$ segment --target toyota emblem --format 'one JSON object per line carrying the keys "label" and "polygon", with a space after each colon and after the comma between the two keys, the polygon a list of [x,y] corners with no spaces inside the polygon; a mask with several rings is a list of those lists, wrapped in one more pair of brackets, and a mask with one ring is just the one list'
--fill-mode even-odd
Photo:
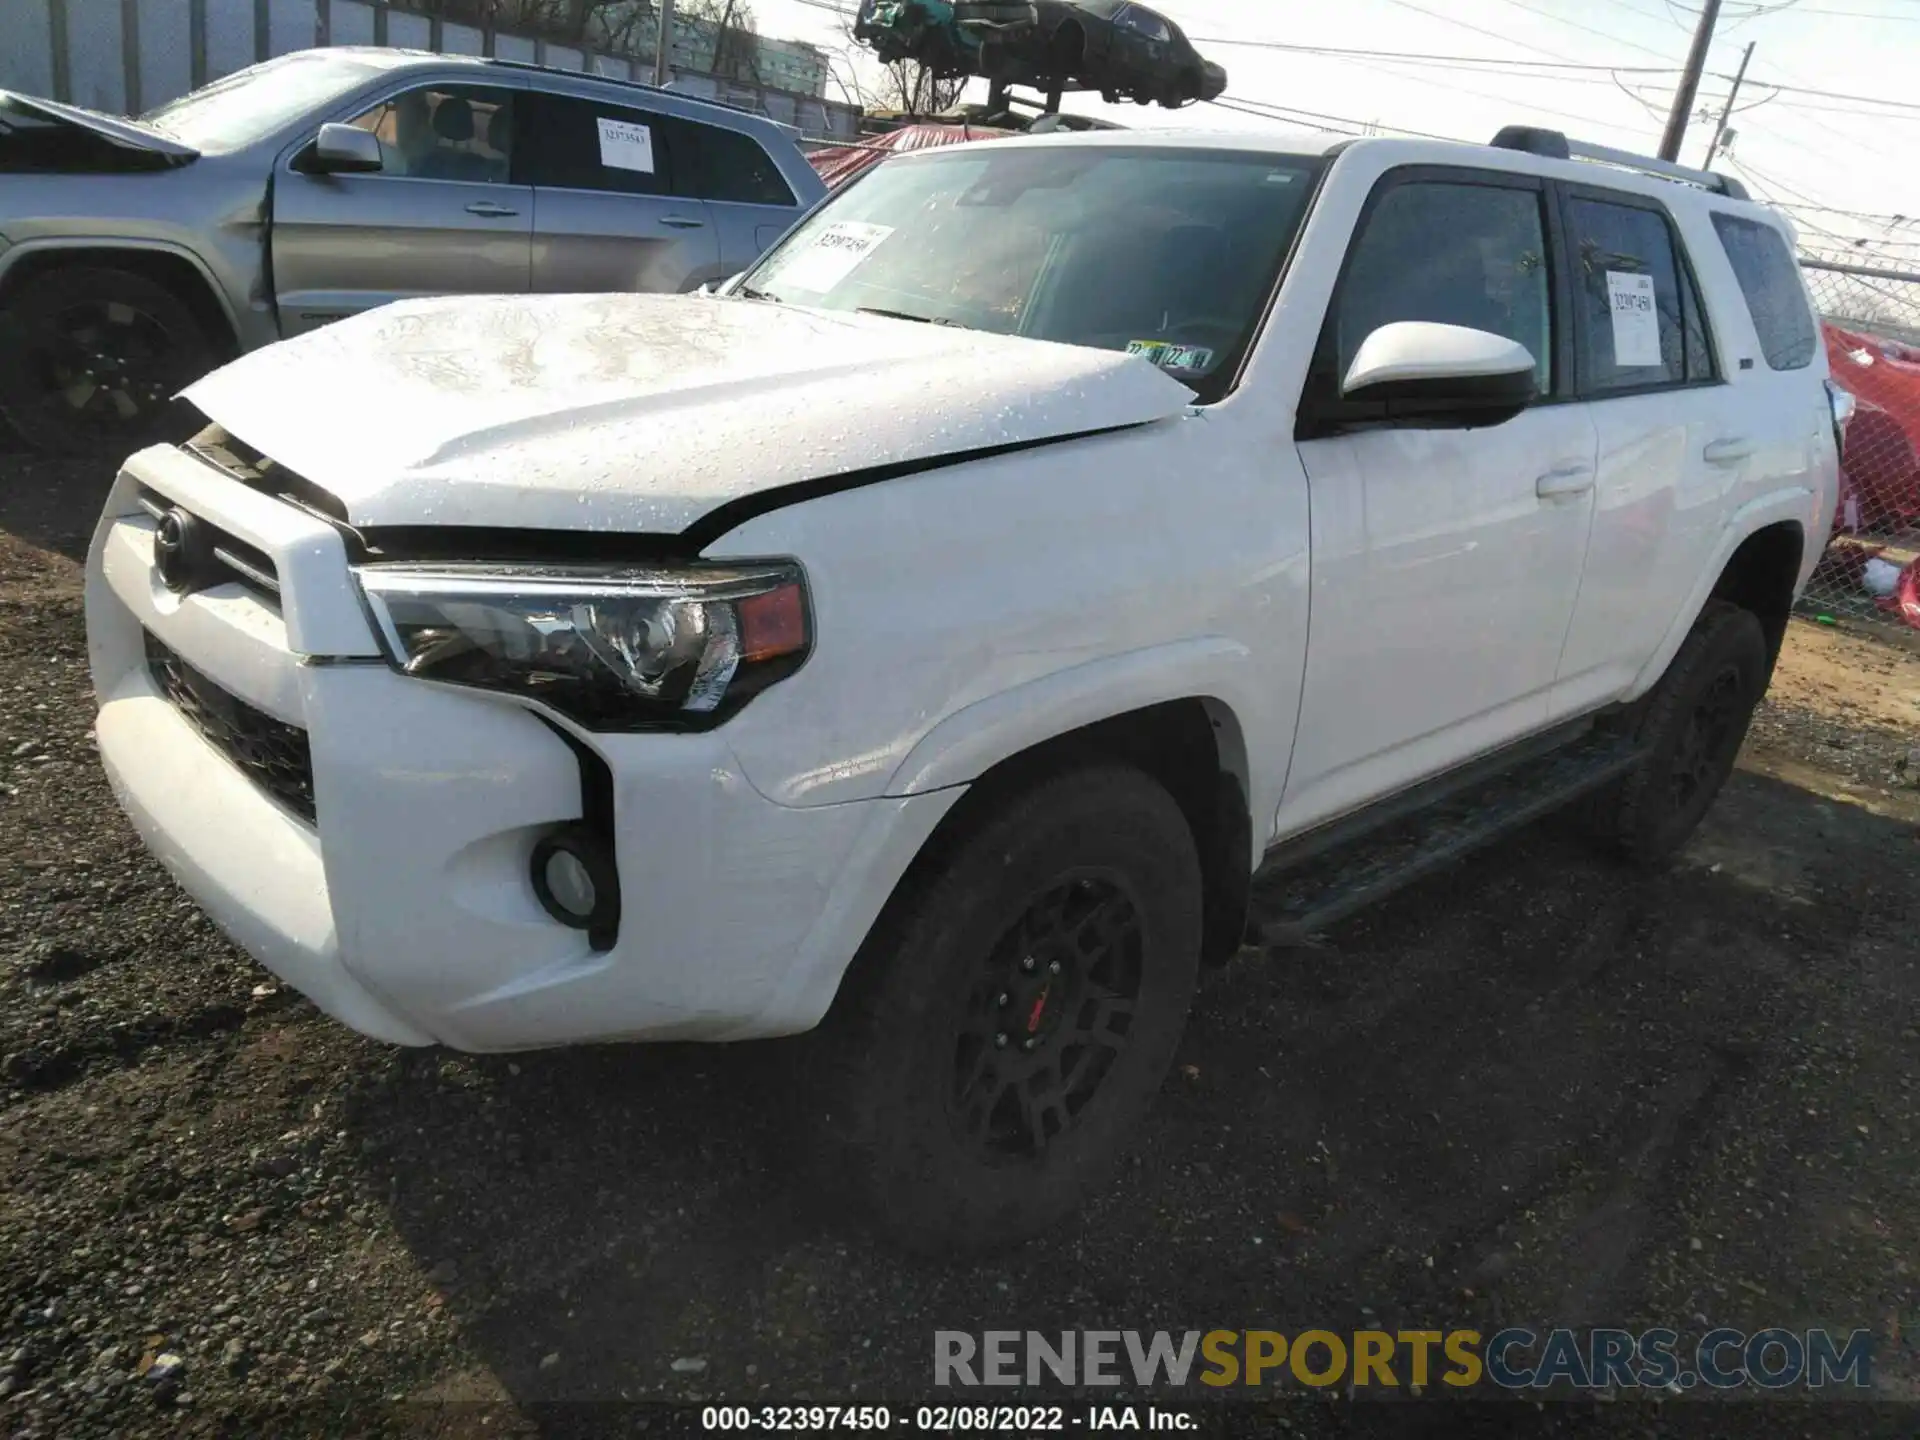
{"label": "toyota emblem", "polygon": [[193,588],[204,572],[207,549],[204,530],[197,518],[175,506],[161,518],[154,540],[155,568],[162,582],[171,592],[184,593]]}

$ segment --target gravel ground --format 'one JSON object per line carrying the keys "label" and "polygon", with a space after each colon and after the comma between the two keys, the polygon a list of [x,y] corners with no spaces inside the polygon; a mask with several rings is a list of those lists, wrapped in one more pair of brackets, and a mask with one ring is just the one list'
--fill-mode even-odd
{"label": "gravel ground", "polygon": [[[793,1182],[791,1072],[805,1045],[608,1049],[490,1058],[389,1050],[332,1025],[223,941],[139,848],[114,806],[93,754],[77,559],[107,477],[0,453],[0,1176],[0,1435],[561,1433],[635,1418],[611,1399],[924,1403],[936,1328],[1481,1328],[1520,1323],[1875,1329],[1880,1399],[1916,1399],[1914,1267],[1920,1266],[1917,957],[1920,657],[1800,624],[1737,778],[1681,865],[1652,876],[1604,863],[1549,824],[1335,931],[1325,948],[1249,958],[1205,986],[1176,1071],[1117,1184],[1052,1238],[983,1264],[934,1264],[890,1254]],[[1496,1407],[1506,1428],[1591,1433],[1913,1433],[1911,1408],[1583,1404]],[[1460,1407],[1353,1405],[1290,1391],[1281,1414],[1296,1431],[1455,1433]]]}

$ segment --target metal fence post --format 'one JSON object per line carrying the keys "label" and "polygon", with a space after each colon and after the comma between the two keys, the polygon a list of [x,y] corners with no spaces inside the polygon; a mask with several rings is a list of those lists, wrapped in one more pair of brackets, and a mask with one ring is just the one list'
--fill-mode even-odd
{"label": "metal fence post", "polygon": [[206,10],[206,0],[189,0],[188,9],[189,53],[189,89],[198,89],[207,82]]}
{"label": "metal fence post", "polygon": [[271,58],[271,0],[254,0],[253,15],[254,60],[258,62]]}
{"label": "metal fence post", "polygon": [[142,102],[140,71],[140,42],[138,0],[121,0],[121,26],[123,82],[123,111],[129,115],[138,115],[146,108]]}
{"label": "metal fence post", "polygon": [[65,0],[47,0],[48,9],[53,99],[66,103],[72,99],[67,6]]}

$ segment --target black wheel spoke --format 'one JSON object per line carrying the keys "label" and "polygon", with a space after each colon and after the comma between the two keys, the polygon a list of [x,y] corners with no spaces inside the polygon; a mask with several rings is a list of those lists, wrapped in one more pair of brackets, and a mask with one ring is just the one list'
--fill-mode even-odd
{"label": "black wheel spoke", "polygon": [[1124,1046],[1135,1015],[1135,1003],[1132,999],[1105,992],[1088,996],[1083,1004],[1075,1035],[1085,1043],[1117,1050]]}
{"label": "black wheel spoke", "polygon": [[1056,884],[1037,896],[988,955],[955,1034],[952,1114],[959,1133],[995,1152],[1026,1156],[1039,1154],[1071,1129],[1129,1043],[1134,1027],[1142,973],[1139,916],[1128,894],[1106,880],[1076,879]]}
{"label": "black wheel spoke", "polygon": [[1017,1089],[1021,1120],[1030,1149],[1037,1154],[1069,1127],[1072,1119],[1065,1105],[1055,1072],[1042,1070]]}
{"label": "black wheel spoke", "polygon": [[1732,761],[1730,751],[1738,736],[1741,717],[1745,710],[1742,674],[1736,665],[1725,666],[1700,693],[1679,731],[1670,774],[1671,802],[1676,810],[1685,810],[1713,788],[1717,778]]}

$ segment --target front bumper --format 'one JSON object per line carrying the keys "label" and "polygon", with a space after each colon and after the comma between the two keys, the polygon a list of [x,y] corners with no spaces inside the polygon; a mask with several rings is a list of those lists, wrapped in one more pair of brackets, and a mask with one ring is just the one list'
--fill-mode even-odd
{"label": "front bumper", "polygon": [[[354,590],[341,537],[324,521],[242,484],[189,453],[157,446],[130,459],[113,490],[88,557],[87,609],[101,754],[121,803],[149,847],[217,923],[255,958],[342,1023],[381,1040],[488,1051],[617,1039],[736,1039],[806,1030],[824,1014],[846,965],[912,857],[955,798],[954,792],[797,809],[769,802],[746,781],[721,731],[692,735],[575,735],[610,771],[623,920],[616,943],[603,952],[540,908],[527,872],[535,840],[582,813],[582,767],[570,745],[520,702],[401,677],[382,662]],[[147,663],[148,634],[258,714],[305,732],[311,753],[313,821],[280,804],[168,700]],[[274,563],[279,596],[235,583],[177,596],[153,572],[154,521],[139,500],[185,508]]]}

